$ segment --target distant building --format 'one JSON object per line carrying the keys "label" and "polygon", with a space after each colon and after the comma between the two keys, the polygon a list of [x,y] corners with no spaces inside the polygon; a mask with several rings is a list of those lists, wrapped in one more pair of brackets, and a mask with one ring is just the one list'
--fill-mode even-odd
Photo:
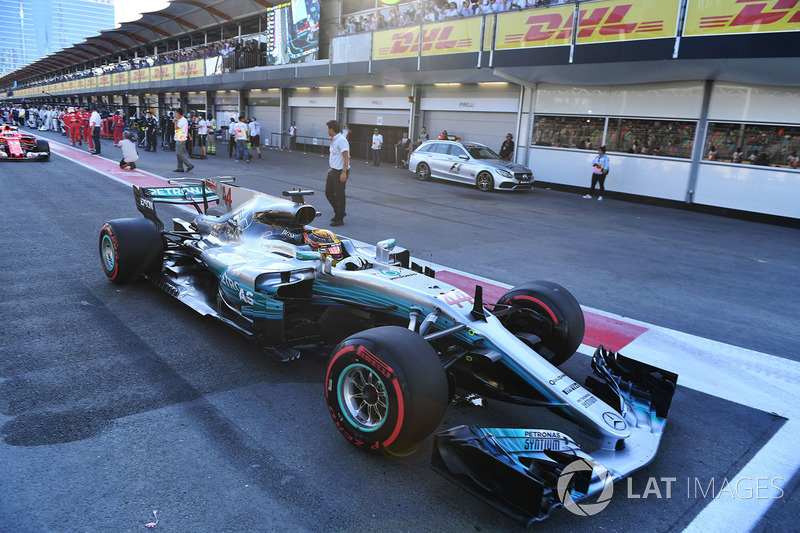
{"label": "distant building", "polygon": [[70,46],[104,30],[113,29],[115,25],[113,0],[0,0],[0,76],[59,50]]}

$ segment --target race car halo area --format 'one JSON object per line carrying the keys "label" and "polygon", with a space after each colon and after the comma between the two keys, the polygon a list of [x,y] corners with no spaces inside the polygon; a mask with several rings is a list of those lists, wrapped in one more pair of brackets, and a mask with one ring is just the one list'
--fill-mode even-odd
{"label": "race car halo area", "polygon": [[[198,161],[190,179],[171,183],[174,153],[143,154],[138,171],[120,169],[110,142],[101,158],[64,144],[58,135],[42,131],[53,155],[47,165],[0,166],[0,179],[7,199],[3,232],[0,381],[0,521],[18,531],[103,530],[129,532],[149,524],[180,531],[468,531],[520,531],[531,520],[537,530],[673,531],[793,531],[800,461],[792,450],[800,434],[798,278],[800,263],[796,229],[614,200],[587,203],[578,195],[545,189],[488,194],[468,185],[419,180],[406,170],[353,164],[345,223],[332,239],[339,252],[304,239],[305,224],[324,229],[332,213],[323,193],[327,159],[311,154],[268,151],[247,166],[223,157]],[[376,315],[382,328],[363,334],[359,350],[388,338],[435,347],[427,355],[444,360],[446,404],[425,432],[389,431],[383,416],[405,399],[386,389],[387,409],[370,400],[381,394],[380,364],[347,358],[347,342],[334,349],[355,317],[372,326]],[[597,467],[608,458],[641,445],[591,446],[594,425],[568,404],[578,389],[610,406],[621,396],[589,389],[583,378],[595,374],[595,387],[609,377],[636,412],[665,401],[649,370],[620,378],[610,360],[589,357],[601,346],[624,355],[621,367],[658,368],[658,380],[678,381],[669,394],[668,414],[654,407],[647,422],[659,426],[660,443],[652,461],[628,453],[638,465]],[[266,343],[247,328],[266,319],[250,313],[246,269],[221,266],[248,242],[269,253],[276,278],[258,277],[259,287],[282,302],[303,297],[313,306]],[[497,361],[512,360],[519,351],[562,353],[554,332],[561,313],[568,315],[578,351],[542,382],[539,398],[500,402],[496,381],[510,396],[524,396],[526,379],[485,370]],[[164,273],[156,275],[145,260],[148,282],[111,283],[117,274],[134,278],[123,238],[130,225],[156,229],[160,219],[170,240]],[[568,298],[553,295],[543,283],[529,301],[556,300],[555,320],[532,332],[512,328],[532,316],[508,290],[547,279],[582,304],[582,329]],[[175,206],[173,191],[192,187],[194,203],[201,203],[205,182],[231,188],[231,209],[252,204],[252,210],[213,213],[189,226],[197,215],[190,202]],[[379,444],[396,435],[405,445],[365,454],[343,435]],[[435,317],[421,296],[399,313],[410,290],[442,303]],[[219,279],[221,301],[204,293],[211,279]],[[523,479],[521,497],[496,487]],[[600,411],[626,424],[625,406]],[[324,315],[331,325],[322,334],[309,325]],[[484,367],[470,374],[463,367],[467,356]],[[198,259],[208,258],[211,276],[197,271]],[[281,241],[264,237],[267,222],[272,234],[292,233]],[[366,287],[381,287],[381,298],[366,297]],[[302,199],[322,214],[317,218],[296,201]],[[566,460],[587,454],[587,468]],[[484,384],[477,397],[468,374]],[[520,341],[501,340],[500,327]],[[291,229],[282,221],[288,209],[293,215]],[[315,304],[321,280],[327,292]]]}

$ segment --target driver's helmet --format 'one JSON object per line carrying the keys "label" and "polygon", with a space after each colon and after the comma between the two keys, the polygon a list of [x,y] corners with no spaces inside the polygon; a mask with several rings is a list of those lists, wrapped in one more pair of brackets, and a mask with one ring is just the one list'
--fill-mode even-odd
{"label": "driver's helmet", "polygon": [[344,257],[342,244],[335,234],[329,230],[325,229],[316,229],[305,233],[304,238],[305,242],[310,246],[312,250],[317,251],[324,257],[329,257],[336,261],[340,260]]}

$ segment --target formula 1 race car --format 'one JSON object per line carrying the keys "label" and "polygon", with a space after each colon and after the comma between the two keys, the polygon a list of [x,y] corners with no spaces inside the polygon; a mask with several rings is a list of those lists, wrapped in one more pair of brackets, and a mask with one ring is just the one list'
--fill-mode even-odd
{"label": "formula 1 race car", "polygon": [[37,159],[47,161],[50,157],[50,151],[49,142],[45,139],[38,139],[33,135],[19,131],[17,127],[5,123],[0,130],[0,159],[13,159],[18,160]]}
{"label": "formula 1 race car", "polygon": [[[131,283],[141,276],[202,314],[214,318],[246,335],[266,352],[284,361],[331,348],[325,379],[327,405],[335,426],[355,447],[400,455],[411,453],[441,424],[447,405],[458,391],[521,405],[548,409],[578,426],[575,436],[556,430],[460,426],[439,432],[434,438],[432,466],[439,473],[526,525],[547,517],[553,508],[605,493],[612,483],[649,463],[656,454],[677,381],[677,375],[598,347],[592,359],[593,372],[582,385],[558,368],[580,347],[584,334],[584,317],[578,302],[566,289],[552,282],[534,281],[511,289],[494,304],[484,303],[480,285],[472,295],[436,279],[433,269],[416,264],[408,251],[388,238],[371,247],[308,225],[319,215],[305,200],[313,191],[290,190],[277,197],[233,186],[233,178],[170,180],[174,187],[133,188],[137,208],[145,217],[112,220],[103,224],[98,240],[103,271],[113,283]],[[168,230],[155,212],[157,203],[192,204],[199,213],[191,220],[174,218]]]}

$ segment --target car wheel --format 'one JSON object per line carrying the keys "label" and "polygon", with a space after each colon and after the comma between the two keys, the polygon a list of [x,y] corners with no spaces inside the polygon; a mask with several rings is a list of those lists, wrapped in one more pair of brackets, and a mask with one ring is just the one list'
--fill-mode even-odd
{"label": "car wheel", "polygon": [[[532,348],[553,365],[560,365],[573,355],[582,342],[585,331],[584,316],[579,304],[572,294],[560,285],[546,281],[534,281],[510,290],[499,299],[497,305],[513,305],[517,310],[500,318],[507,329],[523,339],[536,339]],[[524,334],[531,334],[536,337],[525,337]],[[501,311],[502,307],[496,310]]]}
{"label": "car wheel", "polygon": [[142,275],[161,271],[163,260],[163,240],[159,230],[152,221],[142,218],[129,218],[113,220],[105,223],[101,229],[99,240],[99,250],[103,269],[108,279],[117,284],[133,283]]}
{"label": "car wheel", "polygon": [[36,152],[46,152],[47,155],[41,158],[46,161],[50,159],[50,153],[49,142],[45,139],[37,139],[36,144]]}
{"label": "car wheel", "polygon": [[431,175],[430,167],[425,163],[419,163],[416,170],[416,175],[420,181],[426,181],[430,179]]}
{"label": "car wheel", "polygon": [[405,328],[394,326],[385,326],[366,330],[348,337],[337,346],[329,361],[326,376],[326,397],[330,413],[338,429],[354,445],[365,450],[383,450],[396,455],[406,455],[415,452],[421,442],[437,428],[443,418],[448,399],[448,383],[444,369],[433,347],[418,334]]}
{"label": "car wheel", "polygon": [[493,178],[489,172],[483,172],[479,173],[476,179],[476,185],[478,189],[484,192],[488,192],[494,190],[494,182]]}

